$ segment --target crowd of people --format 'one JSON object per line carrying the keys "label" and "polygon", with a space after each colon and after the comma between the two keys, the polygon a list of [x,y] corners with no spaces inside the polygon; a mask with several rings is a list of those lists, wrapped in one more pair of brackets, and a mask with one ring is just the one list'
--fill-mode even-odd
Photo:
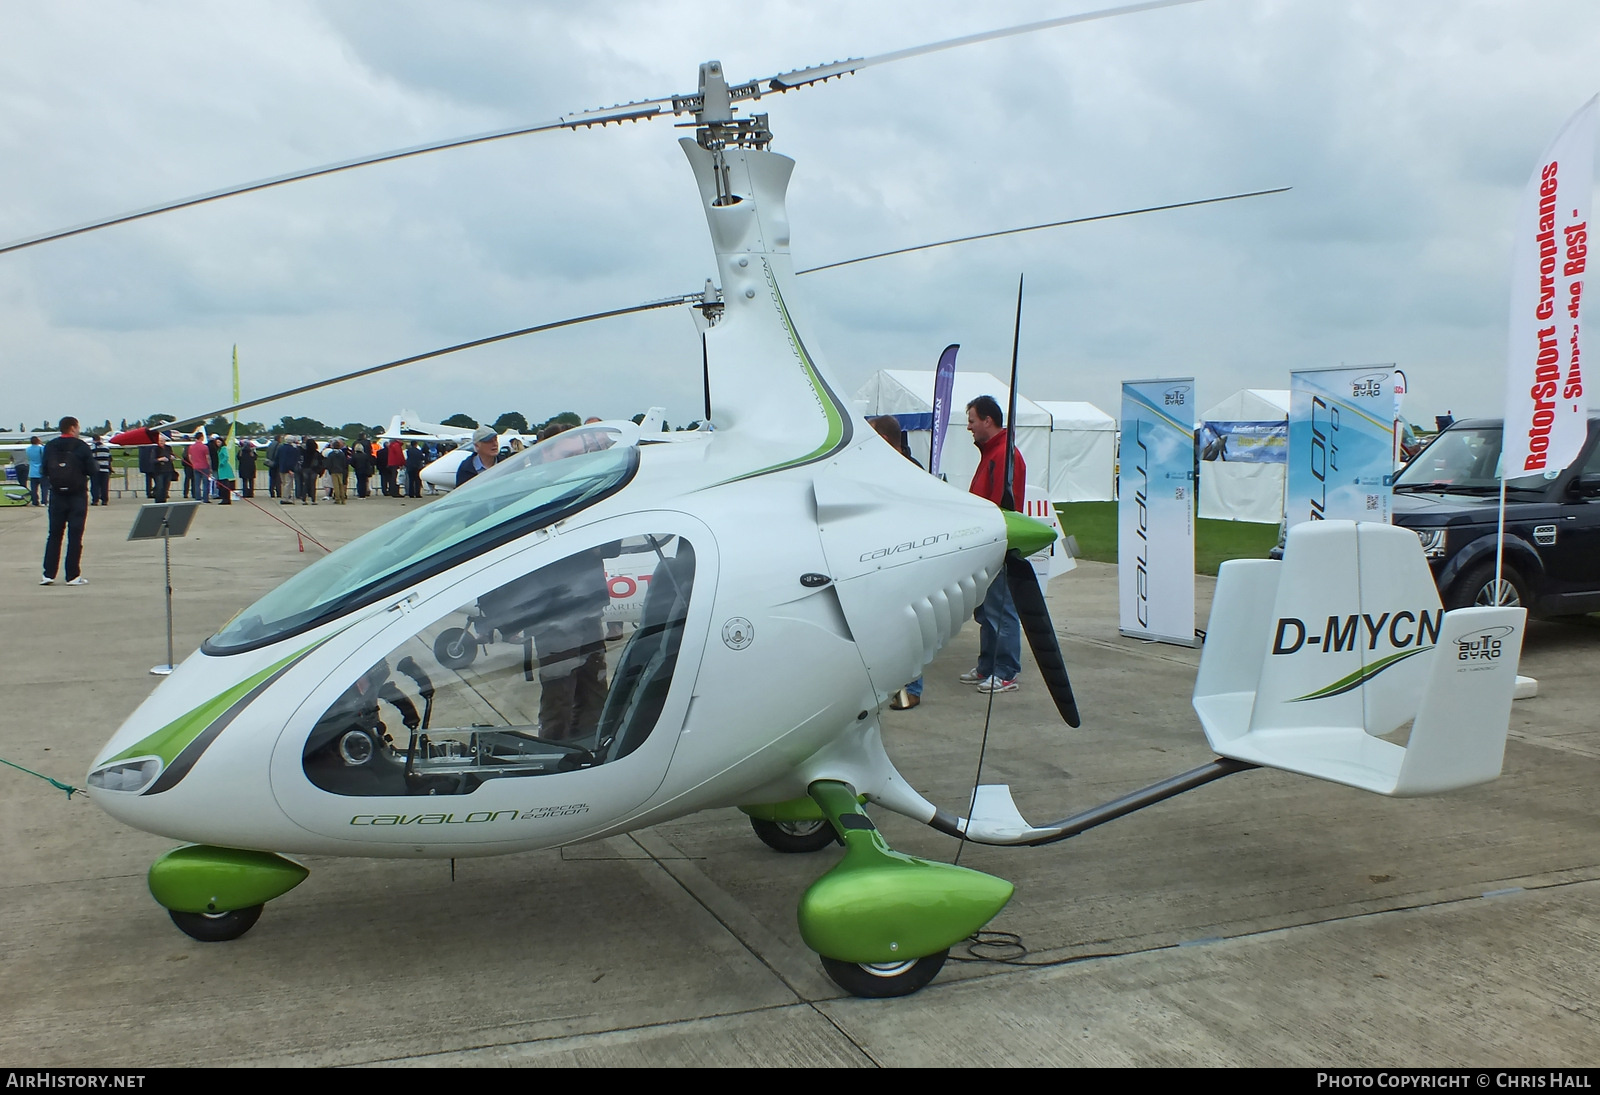
{"label": "crowd of people", "polygon": [[370,440],[363,434],[353,441],[337,438],[330,442],[280,434],[264,446],[248,438],[237,443],[237,456],[218,435],[197,434],[191,439],[162,434],[156,443],[139,449],[139,470],[145,478],[145,497],[167,503],[181,478],[181,498],[230,505],[234,495],[252,499],[264,478],[268,495],[284,504],[317,504],[320,499],[345,505],[353,476],[357,498],[367,498],[373,493],[372,479],[378,478],[377,490],[385,497],[420,497],[423,493],[422,468],[456,446],[449,443]]}

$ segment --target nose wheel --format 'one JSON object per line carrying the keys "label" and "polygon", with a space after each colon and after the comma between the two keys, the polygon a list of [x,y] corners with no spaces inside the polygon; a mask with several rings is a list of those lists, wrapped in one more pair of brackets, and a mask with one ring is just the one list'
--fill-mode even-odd
{"label": "nose wheel", "polygon": [[205,942],[218,942],[229,941],[240,937],[253,927],[263,912],[264,904],[257,904],[246,908],[218,913],[194,913],[169,910],[170,918],[184,933],[197,940]]}
{"label": "nose wheel", "polygon": [[841,988],[855,996],[867,998],[892,998],[914,993],[932,981],[945,963],[948,953],[948,949],[924,957],[889,963],[850,963],[820,955],[825,970],[831,979]]}

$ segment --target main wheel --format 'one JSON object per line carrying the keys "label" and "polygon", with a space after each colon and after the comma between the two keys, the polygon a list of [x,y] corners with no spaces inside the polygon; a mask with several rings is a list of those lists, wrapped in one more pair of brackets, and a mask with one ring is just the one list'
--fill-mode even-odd
{"label": "main wheel", "polygon": [[169,910],[169,916],[180,929],[194,939],[205,942],[229,941],[240,937],[253,927],[261,915],[264,908],[263,903],[245,908],[221,913],[192,913]]}
{"label": "main wheel", "polygon": [[434,654],[439,663],[449,669],[463,669],[475,660],[478,650],[474,637],[464,628],[450,628],[443,631],[434,642],[433,649]]}
{"label": "main wheel", "polygon": [[948,955],[948,949],[932,955],[900,962],[875,964],[851,963],[822,956],[822,963],[830,978],[843,989],[855,996],[867,998],[887,998],[907,995],[920,989],[933,980],[942,967]]}
{"label": "main wheel", "polygon": [[830,823],[825,820],[817,820],[786,822],[774,822],[753,817],[749,819],[756,835],[772,849],[785,853],[809,853],[819,851],[837,842],[837,837]]}
{"label": "main wheel", "polygon": [[1467,607],[1500,605],[1525,608],[1528,604],[1528,589],[1526,580],[1511,566],[1503,566],[1497,593],[1493,560],[1485,560],[1470,568],[1453,586],[1444,606],[1450,610]]}

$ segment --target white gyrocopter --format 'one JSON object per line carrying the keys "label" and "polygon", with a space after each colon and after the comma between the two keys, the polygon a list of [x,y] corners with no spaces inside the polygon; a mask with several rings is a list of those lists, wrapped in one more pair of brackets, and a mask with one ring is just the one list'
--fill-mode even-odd
{"label": "white gyrocopter", "polygon": [[[698,184],[720,284],[676,301],[701,309],[715,428],[666,444],[649,437],[558,435],[317,561],[244,610],[186,660],[132,713],[96,758],[87,778],[96,804],[127,824],[187,842],[152,865],[148,887],[181,929],[199,940],[235,939],[308,873],[290,854],[435,858],[495,855],[601,839],[700,810],[740,806],[762,839],[782,851],[846,850],[799,900],[800,932],[841,988],[861,996],[901,996],[929,982],[952,947],[992,920],[1013,893],[1005,879],[891,851],[867,812],[888,809],[970,842],[1047,845],[1234,772],[1265,764],[1386,794],[1431,793],[1495,778],[1502,760],[1524,613],[1507,607],[1442,612],[1416,536],[1401,529],[1333,522],[1293,529],[1285,559],[1224,565],[1194,701],[1218,760],[1073,817],[1033,825],[1021,817],[1006,786],[977,787],[966,816],[934,806],[898,774],[881,741],[879,712],[956,633],[1002,569],[1009,577],[1039,671],[1066,722],[1079,716],[1038,582],[1025,557],[1052,538],[1049,529],[920,472],[873,434],[838,395],[794,289],[784,197],[793,162],[771,151],[767,116],[736,117],[735,105],[930,49],[1180,2],[1162,0],[729,86],[717,62],[702,64],[697,92],[568,116],[518,133],[672,114],[693,115],[695,135],[680,141]],[[654,561],[632,632],[608,644],[602,632],[607,562],[630,558]],[[411,149],[203,196],[133,216],[407,154]],[[1384,739],[1410,722],[1406,746]]]}

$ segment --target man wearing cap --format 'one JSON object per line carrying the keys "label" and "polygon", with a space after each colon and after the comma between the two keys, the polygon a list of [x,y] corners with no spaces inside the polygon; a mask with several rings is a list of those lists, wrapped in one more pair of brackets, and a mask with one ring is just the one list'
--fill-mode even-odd
{"label": "man wearing cap", "polygon": [[456,486],[460,487],[481,472],[493,466],[498,456],[499,441],[496,433],[490,426],[479,426],[473,434],[473,453],[460,463],[456,476]]}

